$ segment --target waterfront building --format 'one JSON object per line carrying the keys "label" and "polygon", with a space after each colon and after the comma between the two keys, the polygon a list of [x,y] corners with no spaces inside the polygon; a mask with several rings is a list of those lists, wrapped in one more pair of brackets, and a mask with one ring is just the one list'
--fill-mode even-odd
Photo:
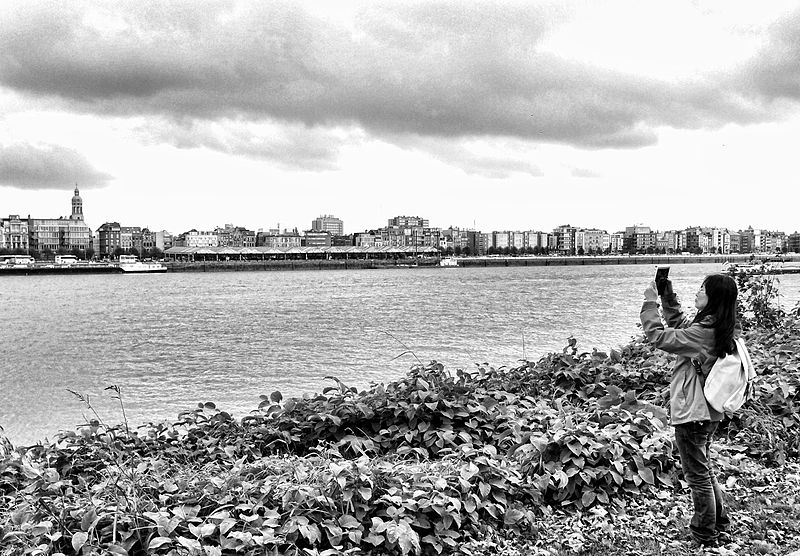
{"label": "waterfront building", "polygon": [[563,254],[576,254],[576,234],[578,229],[568,224],[557,227],[553,231],[554,241],[554,245],[552,248]]}
{"label": "waterfront building", "polygon": [[[442,232],[440,228],[432,228],[429,227],[421,229],[421,233],[422,241],[412,245],[420,245],[428,247],[434,247],[438,249],[441,248],[442,238]],[[415,228],[411,230],[419,230]]]}
{"label": "waterfront building", "polygon": [[28,219],[21,219],[19,215],[9,215],[9,217],[0,220],[0,248],[11,250],[21,249],[27,252],[29,249],[29,244]]}
{"label": "waterfront building", "polygon": [[468,231],[452,226],[441,231],[441,239],[440,244],[443,249],[451,249],[455,252],[462,252],[469,246]]}
{"label": "waterfront building", "polygon": [[412,231],[408,228],[403,228],[395,226],[389,226],[379,230],[381,238],[381,243],[385,246],[401,247],[411,244],[410,237]]}
{"label": "waterfront building", "polygon": [[27,227],[28,231],[28,248],[42,252],[52,252],[76,250],[86,250],[92,248],[92,231],[84,221],[83,205],[77,185],[71,201],[71,213],[69,217],[64,217],[44,219],[28,217]]}
{"label": "waterfront building", "polygon": [[510,248],[510,233],[506,231],[492,231],[492,238],[491,247],[497,250],[502,249]]}
{"label": "waterfront building", "polygon": [[578,254],[599,254],[607,252],[610,248],[610,234],[604,230],[594,229],[580,229],[575,232],[575,249]]}
{"label": "waterfront building", "polygon": [[96,231],[97,243],[96,254],[100,257],[112,257],[116,249],[121,248],[121,225],[117,222],[106,222],[99,227]]}
{"label": "waterfront building", "polygon": [[273,229],[268,233],[260,232],[256,238],[256,247],[288,248],[297,247],[301,247],[301,237],[296,228],[291,232],[285,229],[283,233],[272,233]]}
{"label": "waterfront building", "polygon": [[338,247],[347,246],[354,246],[354,236],[351,234],[345,234],[343,235],[332,235],[331,240],[332,246],[340,246]]}
{"label": "waterfront building", "polygon": [[157,249],[163,252],[173,246],[173,238],[171,234],[165,230],[159,231],[152,231],[145,227],[142,231],[142,254],[152,252],[153,249]]}
{"label": "waterfront building", "polygon": [[352,246],[360,247],[383,247],[383,241],[381,231],[372,231],[367,231],[353,234]]}
{"label": "waterfront building", "polygon": [[730,234],[727,229],[721,228],[713,228],[708,231],[711,238],[711,251],[718,254],[730,254]]}
{"label": "waterfront building", "polygon": [[515,249],[519,252],[525,250],[525,236],[524,232],[518,231],[511,231],[508,238],[509,248]]}
{"label": "waterfront building", "polygon": [[621,231],[611,233],[609,238],[610,244],[610,249],[612,253],[621,253],[624,251],[625,239],[625,232]]}
{"label": "waterfront building", "polygon": [[793,233],[788,235],[787,237],[786,252],[800,253],[800,234],[796,231]]}
{"label": "waterfront building", "polygon": [[143,247],[142,228],[140,227],[120,226],[120,246],[126,254],[128,254],[135,250],[135,252],[141,254]]}
{"label": "waterfront building", "polygon": [[411,228],[416,227],[425,228],[429,227],[429,220],[416,216],[411,217],[407,216],[397,216],[388,220],[388,227]]}
{"label": "waterfront building", "polygon": [[628,253],[635,253],[653,251],[657,248],[657,232],[652,231],[649,226],[637,225],[626,227],[624,235],[624,241],[623,250]]}
{"label": "waterfront building", "polygon": [[306,247],[332,247],[332,236],[330,232],[326,231],[317,231],[311,230],[305,232],[303,237],[301,240],[301,246]]}
{"label": "waterfront building", "polygon": [[215,232],[218,238],[218,246],[223,247],[241,247],[250,248],[256,246],[256,233],[243,227],[235,226],[232,224],[225,224],[224,228],[217,228]]}
{"label": "waterfront building", "polygon": [[756,253],[761,251],[761,230],[754,230],[750,225],[747,230],[740,230],[741,246],[741,253]]}
{"label": "waterfront building", "polygon": [[550,241],[550,237],[553,235],[546,232],[538,231],[526,232],[527,237],[525,246],[533,249],[538,252],[549,249]]}
{"label": "waterfront building", "polygon": [[218,237],[216,233],[212,231],[199,231],[195,229],[192,229],[179,235],[174,242],[174,246],[194,248],[211,247],[218,247]]}
{"label": "waterfront building", "polygon": [[316,232],[328,232],[332,235],[344,235],[344,229],[343,222],[342,220],[331,215],[322,215],[312,221],[311,227],[311,231]]}
{"label": "waterfront building", "polygon": [[673,253],[676,249],[676,231],[665,231],[663,232],[657,232],[656,243],[656,248],[659,252],[668,253]]}
{"label": "waterfront building", "polygon": [[470,254],[479,256],[486,255],[489,245],[489,234],[479,232],[481,231],[467,230],[467,248]]}
{"label": "waterfront building", "polygon": [[730,253],[741,253],[741,234],[738,232],[729,231],[730,245]]}

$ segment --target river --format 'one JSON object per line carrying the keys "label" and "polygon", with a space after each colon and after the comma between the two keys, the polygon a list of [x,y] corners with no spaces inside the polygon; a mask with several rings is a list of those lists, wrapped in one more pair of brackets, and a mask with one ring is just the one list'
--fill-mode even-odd
{"label": "river", "polygon": [[[104,387],[119,385],[130,424],[176,418],[177,413],[209,400],[240,418],[258,406],[259,396],[279,389],[286,397],[322,391],[331,375],[360,388],[401,377],[416,361],[440,360],[448,369],[473,368],[479,363],[507,367],[564,347],[569,336],[577,337],[579,350],[604,349],[623,344],[636,334],[642,291],[654,273],[651,265],[612,266],[457,268],[397,268],[374,270],[242,272],[0,277],[0,303],[3,319],[0,335],[0,424],[14,444],[28,444],[84,423],[89,412],[68,390],[86,394],[104,421],[115,424],[123,420],[118,403]],[[674,264],[671,276],[680,298],[690,306],[704,275],[719,270],[716,264]],[[800,274],[780,277],[785,306],[792,306],[800,297]]]}

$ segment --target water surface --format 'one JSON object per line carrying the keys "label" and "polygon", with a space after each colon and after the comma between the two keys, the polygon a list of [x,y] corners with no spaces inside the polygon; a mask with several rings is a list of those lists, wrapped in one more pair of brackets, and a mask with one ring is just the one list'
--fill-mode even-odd
{"label": "water surface", "polygon": [[[86,393],[106,422],[120,422],[119,408],[104,389],[113,383],[121,387],[129,420],[134,424],[170,418],[200,402],[211,401],[240,417],[257,407],[260,395],[279,390],[289,397],[322,390],[330,374],[358,387],[398,378],[416,361],[440,360],[448,369],[471,368],[480,363],[509,366],[562,348],[570,335],[578,338],[580,349],[606,349],[626,342],[636,333],[642,292],[653,273],[652,265],[603,266],[384,269],[376,270],[174,273],[147,275],[1,276],[0,301],[4,323],[0,330],[0,424],[15,443],[29,443],[84,422],[86,410],[67,390]],[[678,296],[691,303],[702,277],[719,269],[717,264],[673,265],[672,276]],[[800,275],[780,278],[789,303],[799,297]]]}

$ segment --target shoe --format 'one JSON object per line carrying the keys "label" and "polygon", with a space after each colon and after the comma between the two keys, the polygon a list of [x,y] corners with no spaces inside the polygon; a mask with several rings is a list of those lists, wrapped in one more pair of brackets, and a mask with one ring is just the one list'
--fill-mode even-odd
{"label": "shoe", "polygon": [[729,531],[725,530],[717,531],[717,540],[719,544],[725,544],[732,543],[733,539]]}
{"label": "shoe", "polygon": [[693,543],[701,547],[706,548],[715,548],[720,545],[720,541],[719,536],[709,539],[708,538],[702,539],[690,534],[691,539]]}

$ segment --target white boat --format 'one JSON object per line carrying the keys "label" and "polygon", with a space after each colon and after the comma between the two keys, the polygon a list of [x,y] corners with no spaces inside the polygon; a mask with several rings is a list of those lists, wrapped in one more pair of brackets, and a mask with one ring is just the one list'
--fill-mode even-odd
{"label": "white boat", "polygon": [[145,262],[139,261],[137,257],[132,255],[120,255],[117,266],[122,272],[133,273],[146,273],[167,272],[167,266],[157,262]]}
{"label": "white boat", "polygon": [[444,267],[458,267],[458,260],[454,257],[445,257],[447,258],[442,258],[440,261],[439,266]]}

